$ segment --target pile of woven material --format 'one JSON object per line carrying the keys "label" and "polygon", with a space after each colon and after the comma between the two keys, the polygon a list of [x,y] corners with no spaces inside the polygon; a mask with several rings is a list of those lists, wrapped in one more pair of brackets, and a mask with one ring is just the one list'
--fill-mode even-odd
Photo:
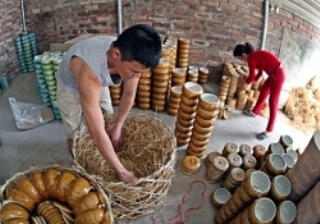
{"label": "pile of woven material", "polygon": [[284,111],[291,120],[293,125],[303,130],[308,131],[320,130],[320,96],[319,79],[315,76],[306,87],[299,87],[293,88],[290,94],[287,102],[285,106]]}

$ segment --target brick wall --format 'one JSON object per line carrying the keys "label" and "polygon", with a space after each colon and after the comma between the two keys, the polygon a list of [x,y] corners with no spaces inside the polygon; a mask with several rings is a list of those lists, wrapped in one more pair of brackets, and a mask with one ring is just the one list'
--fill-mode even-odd
{"label": "brick wall", "polygon": [[22,23],[20,5],[20,0],[2,0],[0,3],[0,74],[4,74],[4,73],[8,74],[12,77],[19,72],[19,68],[17,56],[15,52],[14,42],[13,39],[18,36],[18,35],[22,30]]}
{"label": "brick wall", "polygon": [[[225,62],[240,62],[232,57],[232,50],[237,43],[247,41],[259,48],[261,44],[263,21],[263,0],[222,0],[218,1],[208,0],[122,0],[123,16],[123,29],[137,23],[146,23],[152,25],[163,36],[187,37],[191,39],[190,64],[218,67]],[[112,0],[53,0],[49,1],[29,0],[26,4],[27,29],[38,34],[40,51],[49,50],[49,43],[56,42],[63,42],[84,33],[105,33],[116,36],[117,30],[117,14],[116,1]],[[281,39],[284,28],[289,28],[316,42],[320,42],[320,30],[302,19],[284,10],[280,10],[280,14],[271,14],[269,20],[266,48],[279,55]]]}

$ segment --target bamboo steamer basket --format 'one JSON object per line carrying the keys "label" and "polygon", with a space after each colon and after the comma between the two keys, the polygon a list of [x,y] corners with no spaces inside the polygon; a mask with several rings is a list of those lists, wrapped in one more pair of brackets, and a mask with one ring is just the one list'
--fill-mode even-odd
{"label": "bamboo steamer basket", "polygon": [[246,103],[245,109],[248,110],[252,110],[256,103],[256,98],[250,97],[249,97]]}
{"label": "bamboo steamer basket", "polygon": [[208,93],[205,93],[201,95],[199,99],[199,105],[203,110],[208,111],[214,111],[218,109],[219,107],[219,103],[220,103],[219,99],[216,95]]}
{"label": "bamboo steamer basket", "polygon": [[221,156],[218,156],[214,158],[213,163],[207,169],[206,175],[205,177],[207,181],[208,182],[213,184],[216,183],[221,180],[224,174],[227,170],[229,166],[228,162],[225,158]]}
{"label": "bamboo steamer basket", "polygon": [[199,170],[201,163],[198,157],[194,156],[186,156],[183,160],[181,167],[182,174],[183,173],[187,175],[191,175],[195,173]]}
{"label": "bamboo steamer basket", "polygon": [[[227,189],[231,192],[233,192],[244,182],[245,178],[245,173],[242,169],[238,167],[235,167],[231,169],[231,170],[228,174],[225,180],[223,181],[222,186]],[[236,212],[238,210],[233,209],[233,211],[235,211]]]}
{"label": "bamboo steamer basket", "polygon": [[[190,138],[180,138],[179,135],[176,139],[177,145],[179,146],[183,146],[188,144],[190,140]],[[191,154],[193,153],[188,153],[188,155],[192,155],[196,156],[198,155]]]}
{"label": "bamboo steamer basket", "polygon": [[213,205],[217,208],[219,208],[229,200],[231,196],[231,194],[227,189],[223,188],[218,188],[212,193],[211,197],[211,201]]}
{"label": "bamboo steamer basket", "polygon": [[250,176],[250,177],[251,178],[244,182],[245,184],[244,183],[245,190],[249,197],[255,198],[267,195],[269,193],[271,185],[269,177],[263,172],[261,171],[253,171]]}
{"label": "bamboo steamer basket", "polygon": [[[59,221],[65,223],[72,223],[76,220],[77,223],[85,223],[84,221],[91,217],[99,223],[103,221],[103,223],[114,223],[114,219],[109,198],[107,197],[105,193],[96,181],[88,174],[84,170],[76,168],[68,168],[57,165],[40,167],[32,167],[28,170],[16,174],[0,187],[0,198],[5,201],[0,209],[0,221],[5,221],[5,223],[9,223],[7,219],[16,219],[17,223],[25,223],[17,220],[22,216],[35,221],[36,217],[43,216],[47,222],[57,223]],[[51,205],[44,209],[44,204]],[[55,217],[49,215],[53,213]],[[50,214],[48,211],[50,208]]]}
{"label": "bamboo steamer basket", "polygon": [[280,137],[279,142],[283,147],[284,149],[288,149],[287,148],[292,146],[293,144],[293,138],[292,140],[291,136],[287,135],[283,135],[281,136]]}
{"label": "bamboo steamer basket", "polygon": [[217,118],[218,114],[219,114],[219,110],[213,111],[207,111],[201,108],[201,106],[198,106],[196,110],[197,116],[198,116],[203,119],[205,120],[209,120]]}
{"label": "bamboo steamer basket", "polygon": [[187,155],[196,156],[196,157],[201,158],[204,156],[205,152],[205,151],[198,153],[195,152],[188,149],[187,150]]}
{"label": "bamboo steamer basket", "polygon": [[241,146],[240,144],[239,151],[240,155],[243,156],[248,155],[252,155],[252,150],[250,146],[246,144],[242,144]]}
{"label": "bamboo steamer basket", "polygon": [[149,91],[137,91],[137,96],[140,97],[149,97],[150,99],[151,95],[151,92]]}
{"label": "bamboo steamer basket", "polygon": [[192,133],[191,132],[185,133],[183,133],[175,132],[175,136],[176,138],[187,139],[191,138]]}
{"label": "bamboo steamer basket", "polygon": [[190,121],[194,119],[195,119],[197,113],[188,114],[182,111],[183,110],[178,110],[178,119],[181,119],[185,121]]}
{"label": "bamboo steamer basket", "polygon": [[166,72],[162,74],[155,74],[154,72],[152,79],[153,77],[153,81],[156,82],[168,82],[170,78],[170,75],[168,70],[167,72]]}
{"label": "bamboo steamer basket", "polygon": [[178,102],[178,104],[174,103],[170,100],[169,99],[168,105],[168,109],[169,107],[172,111],[173,110],[177,111],[178,114],[179,104]]}
{"label": "bamboo steamer basket", "polygon": [[192,69],[191,71],[190,69],[187,73],[187,81],[190,82],[198,82],[199,72],[198,74],[198,69]]}
{"label": "bamboo steamer basket", "polygon": [[227,142],[229,143],[226,143],[223,149],[222,154],[224,157],[228,157],[226,156],[230,153],[237,153],[239,149],[237,144],[236,144],[232,142]]}
{"label": "bamboo steamer basket", "polygon": [[295,205],[292,201],[286,200],[281,202],[280,202],[277,207],[277,211],[275,221],[278,224],[288,224],[293,223],[296,217],[297,213],[297,209]]}
{"label": "bamboo steamer basket", "polygon": [[168,114],[173,116],[177,116],[178,114],[178,110],[176,110],[172,108],[169,106],[167,109]]}
{"label": "bamboo steamer basket", "polygon": [[213,126],[205,128],[200,126],[195,122],[193,125],[194,125],[193,127],[195,131],[196,132],[200,134],[207,135],[207,134],[212,132]]}
{"label": "bamboo steamer basket", "polygon": [[174,98],[178,98],[180,101],[180,97],[182,93],[182,87],[178,86],[172,86],[172,88],[170,90],[170,99],[171,97]]}
{"label": "bamboo steamer basket", "polygon": [[227,158],[228,161],[230,166],[229,165],[230,169],[237,167],[240,167],[241,166],[243,161],[242,160],[241,156],[240,156],[236,153],[229,153],[226,158]]}
{"label": "bamboo steamer basket", "polygon": [[254,157],[258,160],[260,160],[261,156],[262,158],[266,152],[266,150],[264,146],[260,145],[257,145],[253,147],[253,153]]}
{"label": "bamboo steamer basket", "polygon": [[177,98],[172,95],[170,95],[169,98],[169,103],[173,105],[173,104],[179,106],[180,100],[181,102],[180,97],[178,98]]}
{"label": "bamboo steamer basket", "polygon": [[210,138],[212,133],[210,132],[206,134],[201,134],[197,132],[197,131],[193,129],[192,132],[192,138],[193,138],[199,141],[203,141]]}
{"label": "bamboo steamer basket", "polygon": [[270,194],[273,200],[277,202],[280,202],[286,200],[290,193],[292,188],[291,185],[291,184],[288,178],[282,175],[278,175],[273,178],[271,182],[271,187]]}
{"label": "bamboo steamer basket", "polygon": [[255,224],[269,224],[273,223],[273,221],[276,215],[276,206],[274,202],[270,199],[265,197],[261,197],[263,198],[256,199],[253,204],[249,207],[249,212],[248,214],[250,223]]}
{"label": "bamboo steamer basket", "polygon": [[139,97],[138,95],[137,99],[138,103],[149,103],[150,105],[151,99],[150,97]]}
{"label": "bamboo steamer basket", "polygon": [[273,154],[269,154],[271,155],[267,156],[265,163],[263,164],[261,169],[271,176],[274,176],[284,174],[287,168],[286,163],[282,156],[283,155]]}
{"label": "bamboo steamer basket", "polygon": [[182,94],[180,97],[180,101],[187,106],[192,107],[197,106],[198,104],[198,99],[191,99],[186,96]]}
{"label": "bamboo steamer basket", "polygon": [[206,149],[206,147],[208,144],[210,140],[209,138],[203,141],[199,141],[194,138],[191,138],[190,144],[194,145],[196,147],[201,148],[205,147],[203,148]]}
{"label": "bamboo steamer basket", "polygon": [[[105,161],[96,147],[85,125],[82,126],[78,135],[75,140],[73,151],[75,156],[75,162],[78,167],[85,170],[94,178],[109,198],[111,198],[111,208],[114,216],[118,219],[131,220],[149,214],[163,207],[165,197],[168,191],[174,172],[174,167],[176,159],[176,143],[173,132],[159,120],[150,116],[139,114],[129,114],[124,123],[122,137],[123,135],[123,141],[117,154],[121,162],[139,178],[137,184],[125,184],[119,180],[114,171]],[[116,115],[104,115],[106,129],[112,127],[116,119]],[[134,160],[127,158],[135,158]]]}
{"label": "bamboo steamer basket", "polygon": [[209,128],[213,126],[216,120],[216,119],[207,120],[203,119],[199,116],[196,116],[195,121],[197,124],[198,125],[201,127],[205,128]]}
{"label": "bamboo steamer basket", "polygon": [[200,147],[194,145],[191,141],[190,139],[190,142],[188,142],[187,150],[196,154],[201,154],[201,158],[203,156],[207,146],[206,145],[202,146],[198,146]]}
{"label": "bamboo steamer basket", "polygon": [[203,92],[203,90],[201,86],[199,84],[190,82],[187,82],[183,85],[182,90],[182,94],[188,98],[193,100],[198,99]]}
{"label": "bamboo steamer basket", "polygon": [[199,70],[199,74],[198,81],[200,84],[204,84],[207,83],[209,76],[209,69],[205,67],[200,67]]}
{"label": "bamboo steamer basket", "polygon": [[162,101],[152,101],[152,103],[151,107],[153,111],[159,112],[163,112],[165,110],[165,106]]}
{"label": "bamboo steamer basket", "polygon": [[249,154],[248,154],[244,156],[243,159],[243,167],[246,171],[248,169],[252,169],[256,168],[257,164],[257,161],[255,157]]}
{"label": "bamboo steamer basket", "polygon": [[188,106],[187,106],[181,101],[180,100],[179,106],[179,110],[180,110],[185,113],[188,114],[192,114],[196,112],[197,106],[192,107]]}
{"label": "bamboo steamer basket", "polygon": [[194,119],[189,120],[185,120],[180,118],[178,118],[176,123],[178,123],[182,126],[185,127],[189,127],[193,126],[194,120]]}
{"label": "bamboo steamer basket", "polygon": [[172,77],[171,80],[173,85],[177,86],[181,86],[181,88],[184,84],[185,82],[186,84],[186,77],[184,78],[178,78]]}
{"label": "bamboo steamer basket", "polygon": [[210,153],[206,156],[205,163],[205,164],[208,168],[209,165],[213,163],[213,159],[217,156],[220,156],[221,154],[219,152],[215,151]]}
{"label": "bamboo steamer basket", "polygon": [[151,106],[150,103],[146,103],[138,102],[138,104],[137,104],[139,108],[143,110],[147,110],[150,109]]}

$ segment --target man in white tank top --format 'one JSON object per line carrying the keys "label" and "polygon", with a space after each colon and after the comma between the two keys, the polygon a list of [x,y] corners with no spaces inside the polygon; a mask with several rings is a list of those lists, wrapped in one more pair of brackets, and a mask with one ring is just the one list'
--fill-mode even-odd
{"label": "man in white tank top", "polygon": [[[62,117],[67,136],[68,147],[71,153],[73,140],[80,125],[82,113],[83,113],[88,129],[95,144],[102,155],[111,167],[113,167],[121,181],[125,183],[135,182],[137,179],[133,173],[127,170],[119,160],[114,150],[120,144],[121,138],[121,132],[125,119],[133,105],[140,75],[144,70],[156,67],[159,62],[161,54],[161,40],[159,35],[152,27],[145,25],[135,25],[122,32],[119,37],[114,40],[109,37],[90,37],[73,45],[64,57],[60,65],[57,75],[58,84],[57,101]],[[115,124],[111,131],[107,134],[105,130],[103,115],[100,108],[100,96],[107,94],[102,90],[108,86],[117,84],[120,77],[124,82],[123,91]],[[107,92],[109,99],[109,103],[111,103],[110,97]]]}

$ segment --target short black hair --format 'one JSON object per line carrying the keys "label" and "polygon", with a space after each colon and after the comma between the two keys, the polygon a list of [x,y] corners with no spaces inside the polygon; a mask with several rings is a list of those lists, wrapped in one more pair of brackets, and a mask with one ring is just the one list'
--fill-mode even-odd
{"label": "short black hair", "polygon": [[234,57],[238,57],[243,55],[244,53],[249,55],[250,53],[254,51],[254,48],[250,43],[246,42],[245,43],[239,44],[236,46],[233,52]]}
{"label": "short black hair", "polygon": [[119,48],[122,56],[122,61],[136,61],[144,65],[148,68],[154,68],[158,65],[161,55],[161,39],[159,35],[154,28],[148,25],[142,24],[137,24],[127,29],[122,32],[114,43],[114,47]]}

